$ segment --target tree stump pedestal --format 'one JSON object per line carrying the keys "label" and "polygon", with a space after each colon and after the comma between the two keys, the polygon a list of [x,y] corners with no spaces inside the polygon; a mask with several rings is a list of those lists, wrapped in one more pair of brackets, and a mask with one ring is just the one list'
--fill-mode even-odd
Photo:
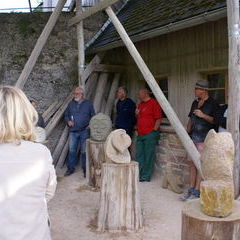
{"label": "tree stump pedestal", "polygon": [[102,181],[100,199],[100,206],[97,218],[97,230],[103,232],[103,231],[116,232],[132,232],[137,231],[142,228],[143,224],[141,206],[140,207],[139,184],[139,171],[137,162],[133,162],[124,164],[106,163],[102,163]]}
{"label": "tree stump pedestal", "polygon": [[87,174],[88,184],[93,187],[97,189],[100,189],[101,185],[101,171],[102,163],[106,162],[105,157],[104,146],[105,142],[102,142],[94,141],[90,139],[88,139],[87,142]]}
{"label": "tree stump pedestal", "polygon": [[234,240],[240,239],[240,201],[234,201],[233,213],[230,216],[222,218],[212,217],[205,215],[200,209],[200,204],[199,200],[193,200],[186,203],[182,212],[182,235],[181,239],[184,240]]}

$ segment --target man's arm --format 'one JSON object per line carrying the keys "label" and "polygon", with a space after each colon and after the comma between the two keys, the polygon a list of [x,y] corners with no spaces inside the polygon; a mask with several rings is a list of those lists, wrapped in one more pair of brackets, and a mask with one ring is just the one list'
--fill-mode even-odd
{"label": "man's arm", "polygon": [[157,131],[159,128],[161,123],[161,119],[157,119],[155,123],[154,130],[155,131]]}
{"label": "man's arm", "polygon": [[65,121],[66,121],[68,126],[70,127],[74,125],[74,123],[75,122],[71,121],[70,110],[70,103],[65,111],[64,116]]}
{"label": "man's arm", "polygon": [[213,117],[203,113],[201,110],[198,109],[193,112],[193,113],[200,118],[201,118],[212,124],[214,123],[214,118]]}

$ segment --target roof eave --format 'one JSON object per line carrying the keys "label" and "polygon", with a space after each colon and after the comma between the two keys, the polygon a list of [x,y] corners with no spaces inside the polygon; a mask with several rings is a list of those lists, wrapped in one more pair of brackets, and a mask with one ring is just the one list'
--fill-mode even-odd
{"label": "roof eave", "polygon": [[[167,25],[144,32],[137,34],[131,37],[132,41],[136,42],[152,38],[169,33],[181,30],[187,28],[202,24],[207,22],[214,21],[218,20],[227,16],[227,9],[226,7],[208,12],[180,21],[173,23],[171,23]],[[124,46],[124,44],[122,40],[118,40],[103,46],[95,48],[90,48],[90,50],[87,50],[87,54],[93,54],[98,52],[110,50],[119,47]]]}

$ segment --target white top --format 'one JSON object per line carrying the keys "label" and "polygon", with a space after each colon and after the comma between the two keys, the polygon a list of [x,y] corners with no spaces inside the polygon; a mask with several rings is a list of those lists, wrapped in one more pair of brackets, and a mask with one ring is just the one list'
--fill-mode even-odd
{"label": "white top", "polygon": [[44,145],[27,141],[22,141],[20,145],[17,145],[12,143],[0,144],[0,227],[0,240],[51,240],[48,224],[48,220],[47,201],[53,197],[56,187],[56,176],[54,168],[52,164],[52,158],[49,150]]}

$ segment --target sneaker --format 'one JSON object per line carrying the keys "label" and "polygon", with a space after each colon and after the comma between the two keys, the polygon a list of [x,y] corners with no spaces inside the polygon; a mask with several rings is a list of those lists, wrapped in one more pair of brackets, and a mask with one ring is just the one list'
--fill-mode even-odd
{"label": "sneaker", "polygon": [[64,176],[69,176],[74,173],[74,170],[72,170],[68,169],[65,173]]}
{"label": "sneaker", "polygon": [[192,194],[188,199],[189,200],[191,200],[200,198],[200,191],[196,189],[195,188]]}
{"label": "sneaker", "polygon": [[186,194],[182,196],[179,197],[179,200],[184,201],[186,201],[193,195],[195,188],[191,187],[192,188],[189,188]]}

